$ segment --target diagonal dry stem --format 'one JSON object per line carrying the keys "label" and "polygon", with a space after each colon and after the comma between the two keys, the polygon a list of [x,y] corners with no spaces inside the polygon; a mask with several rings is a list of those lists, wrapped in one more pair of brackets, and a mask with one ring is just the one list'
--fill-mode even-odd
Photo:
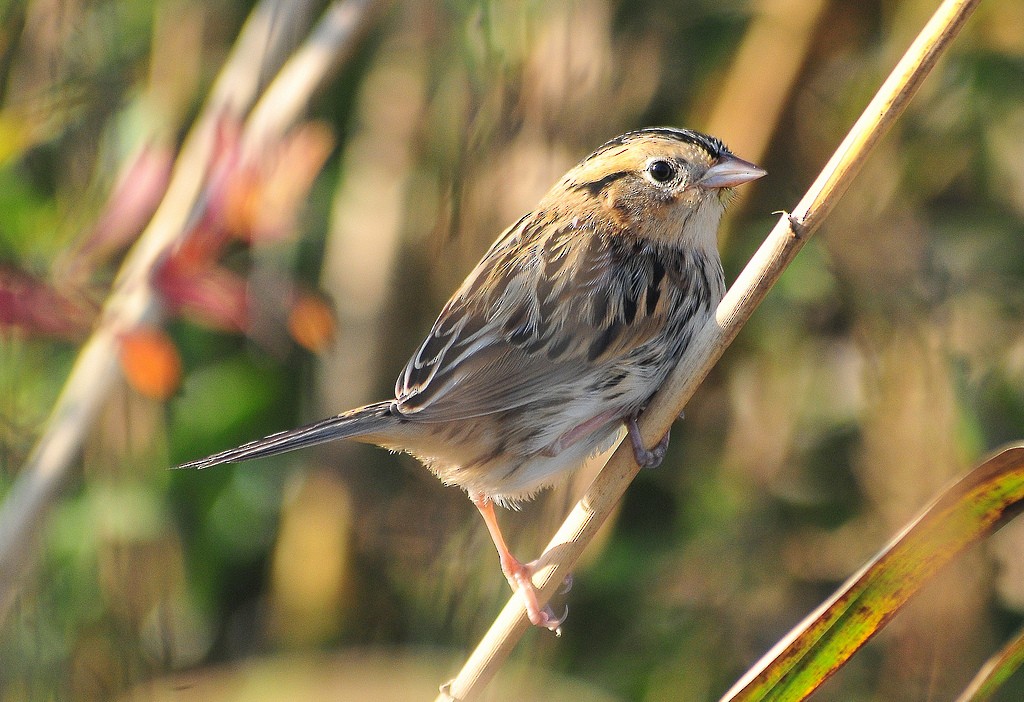
{"label": "diagonal dry stem", "polygon": [[[167,251],[180,240],[201,197],[204,178],[212,156],[216,122],[225,115],[240,117],[250,109],[263,87],[266,77],[275,74],[290,51],[293,39],[304,32],[316,1],[263,0],[249,17],[196,122],[182,146],[165,197],[146,230],[126,258],[103,309],[95,332],[82,348],[42,434],[0,508],[0,623],[5,619],[27,566],[31,563],[36,536],[71,475],[77,454],[105,399],[120,378],[116,352],[121,335],[144,321],[155,322],[162,316],[159,301],[150,286],[151,273]],[[288,60],[253,111],[246,129],[246,144],[253,143],[258,126],[260,139],[283,133],[298,117],[312,95],[341,59],[351,53],[351,47],[382,0],[337,0],[328,9],[306,43]],[[294,80],[296,62],[303,72],[302,81]]]}
{"label": "diagonal dry stem", "polygon": [[[846,189],[878,140],[887,132],[980,0],[947,0],[943,2],[888,77],[793,213],[783,215],[735,282],[717,310],[716,317],[697,333],[688,352],[640,419],[640,430],[649,443],[664,435],[689,398],[800,249],[827,216]],[[603,523],[639,470],[627,443],[617,450],[552,539],[540,560],[536,582],[542,607],[569,572],[584,549]],[[521,599],[513,595],[456,677],[444,685],[436,702],[468,702],[477,698],[529,627]]]}

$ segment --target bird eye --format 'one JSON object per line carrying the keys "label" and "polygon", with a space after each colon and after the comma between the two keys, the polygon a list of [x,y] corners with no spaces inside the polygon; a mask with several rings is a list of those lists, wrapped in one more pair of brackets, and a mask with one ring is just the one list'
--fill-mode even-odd
{"label": "bird eye", "polygon": [[647,169],[652,179],[659,183],[664,183],[670,180],[675,176],[676,170],[674,166],[670,162],[663,160],[655,160],[648,165]]}

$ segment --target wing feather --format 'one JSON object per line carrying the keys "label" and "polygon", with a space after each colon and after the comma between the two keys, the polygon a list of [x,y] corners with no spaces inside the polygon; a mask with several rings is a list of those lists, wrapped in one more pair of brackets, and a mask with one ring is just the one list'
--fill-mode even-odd
{"label": "wing feather", "polygon": [[521,219],[496,242],[440,314],[431,331],[395,385],[399,412],[422,421],[448,421],[488,415],[525,406],[533,402],[559,402],[555,395],[579,380],[582,391],[597,391],[609,371],[621,380],[615,364],[628,365],[631,357],[651,350],[646,346],[666,334],[678,333],[678,321],[694,314],[693,274],[687,275],[686,253],[617,233],[602,234],[577,221],[559,230],[544,212]]}

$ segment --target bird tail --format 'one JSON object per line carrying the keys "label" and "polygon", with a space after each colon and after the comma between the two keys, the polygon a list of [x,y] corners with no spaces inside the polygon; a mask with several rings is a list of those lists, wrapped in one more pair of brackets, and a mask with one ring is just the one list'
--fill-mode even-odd
{"label": "bird tail", "polygon": [[222,464],[233,463],[270,456],[338,439],[355,438],[373,442],[370,437],[379,436],[395,426],[396,419],[392,411],[392,401],[386,401],[369,405],[295,429],[281,432],[203,458],[178,465],[174,469],[202,469]]}

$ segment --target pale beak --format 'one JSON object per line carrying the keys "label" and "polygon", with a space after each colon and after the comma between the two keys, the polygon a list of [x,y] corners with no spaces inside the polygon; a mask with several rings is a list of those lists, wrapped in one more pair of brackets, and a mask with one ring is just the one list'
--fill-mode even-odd
{"label": "pale beak", "polygon": [[754,164],[727,153],[714,165],[708,169],[702,178],[696,184],[706,188],[729,188],[738,186],[765,176],[767,172]]}

